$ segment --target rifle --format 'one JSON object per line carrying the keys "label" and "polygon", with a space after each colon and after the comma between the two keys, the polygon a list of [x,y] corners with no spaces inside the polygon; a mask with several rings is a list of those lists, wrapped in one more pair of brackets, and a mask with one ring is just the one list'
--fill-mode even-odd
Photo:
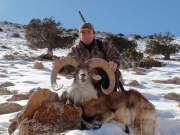
{"label": "rifle", "polygon": [[86,22],[83,16],[79,10],[79,13],[83,21]]}

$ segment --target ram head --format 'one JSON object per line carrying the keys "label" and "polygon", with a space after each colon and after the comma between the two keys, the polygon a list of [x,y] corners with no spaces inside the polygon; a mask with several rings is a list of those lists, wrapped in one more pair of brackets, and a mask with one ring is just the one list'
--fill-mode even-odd
{"label": "ram head", "polygon": [[106,73],[110,81],[109,80],[109,85],[106,89],[101,86],[101,88],[102,92],[106,95],[108,95],[113,92],[113,90],[115,86],[115,77],[114,73],[109,67],[109,63],[106,61],[102,59],[98,58],[92,58],[83,63],[80,64],[75,58],[71,57],[64,57],[60,59],[60,65],[57,67],[53,69],[51,76],[51,84],[54,90],[58,90],[62,88],[63,84],[59,85],[57,85],[56,78],[57,80],[57,75],[59,71],[60,70],[64,67],[69,65],[74,67],[75,69],[74,73],[72,75],[74,79],[74,84],[82,86],[83,85],[87,84],[87,83],[91,85],[92,84],[91,80],[93,79],[96,80],[100,80],[102,77],[98,75],[94,74],[93,73],[93,69],[98,68],[99,68],[103,69]]}

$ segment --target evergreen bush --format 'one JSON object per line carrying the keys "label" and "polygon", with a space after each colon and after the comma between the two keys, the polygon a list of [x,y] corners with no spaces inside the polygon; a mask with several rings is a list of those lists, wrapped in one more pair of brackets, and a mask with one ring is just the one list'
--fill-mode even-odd
{"label": "evergreen bush", "polygon": [[147,58],[143,60],[140,62],[139,68],[140,67],[147,68],[148,69],[154,67],[161,67],[165,66],[165,64],[159,61],[155,60],[152,58]]}

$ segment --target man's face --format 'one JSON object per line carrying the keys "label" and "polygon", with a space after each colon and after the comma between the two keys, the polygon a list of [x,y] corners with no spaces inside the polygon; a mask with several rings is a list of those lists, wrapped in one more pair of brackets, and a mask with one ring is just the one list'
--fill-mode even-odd
{"label": "man's face", "polygon": [[79,37],[82,42],[87,45],[90,45],[91,44],[93,40],[95,35],[93,31],[94,30],[90,30],[86,29],[80,32],[79,33]]}

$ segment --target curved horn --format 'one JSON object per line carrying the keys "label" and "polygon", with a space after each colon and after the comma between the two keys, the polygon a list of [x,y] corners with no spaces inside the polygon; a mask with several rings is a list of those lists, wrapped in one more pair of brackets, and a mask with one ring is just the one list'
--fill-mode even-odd
{"label": "curved horn", "polygon": [[62,88],[63,85],[61,84],[62,85],[57,85],[56,81],[58,72],[59,72],[59,70],[65,66],[70,65],[76,68],[78,64],[77,60],[75,58],[71,57],[64,57],[60,59],[60,65],[52,70],[51,77],[51,84],[54,90],[56,90],[56,91]]}
{"label": "curved horn", "polygon": [[110,84],[109,82],[109,87],[106,89],[103,88],[101,84],[101,89],[104,94],[107,95],[108,95],[113,92],[115,85],[115,75],[113,71],[109,68],[109,63],[106,61],[102,59],[98,58],[93,58],[89,60],[88,60],[85,62],[89,67],[90,70],[97,67],[102,68],[107,74],[109,78]]}

